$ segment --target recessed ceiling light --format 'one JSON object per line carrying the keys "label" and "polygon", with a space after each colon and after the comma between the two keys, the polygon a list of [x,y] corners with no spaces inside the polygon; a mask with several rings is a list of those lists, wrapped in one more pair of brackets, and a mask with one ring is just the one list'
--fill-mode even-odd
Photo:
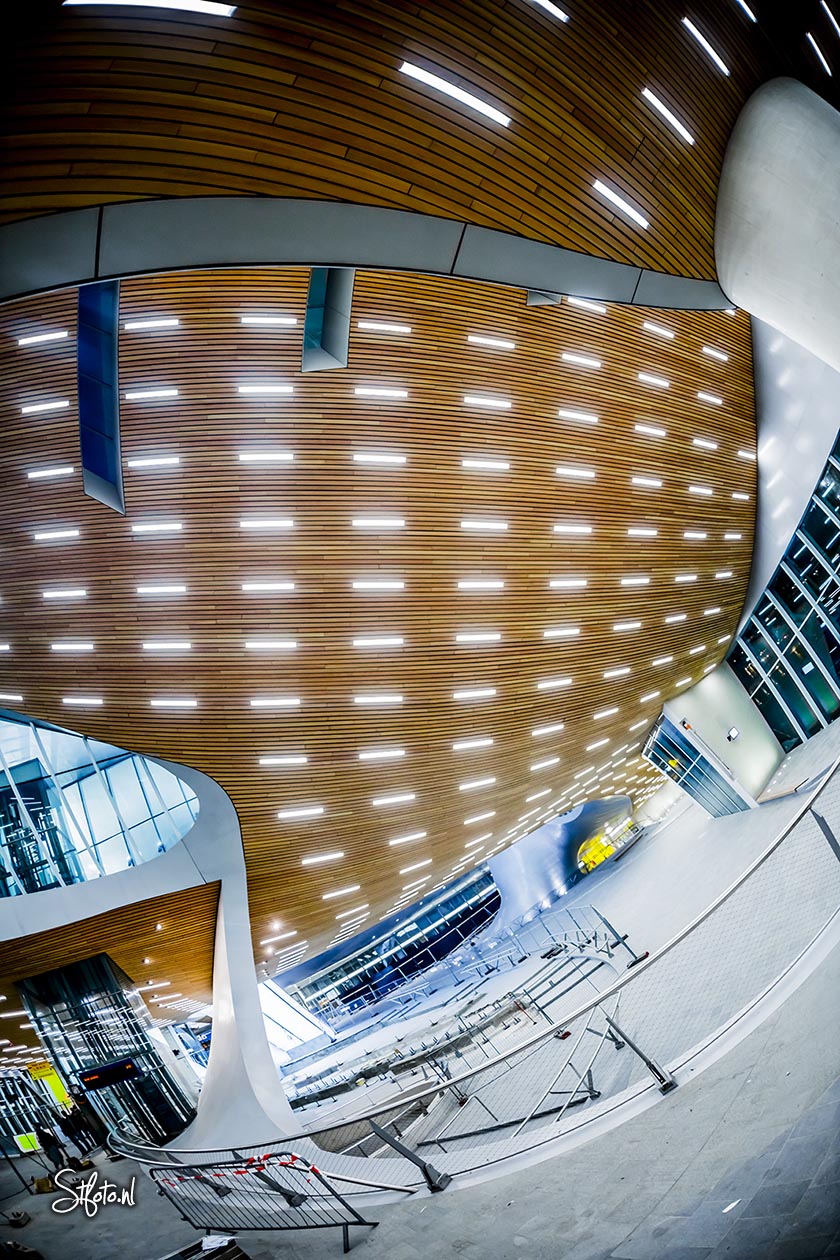
{"label": "recessed ceiling light", "polygon": [[658,324],[652,321],[645,320],[642,325],[644,329],[654,334],[667,339],[674,339],[675,335],[673,331],[664,326]]}
{"label": "recessed ceiling light", "polygon": [[807,31],[806,37],[814,51],[826,73],[832,77],[832,71],[827,60],[819,46],[811,33]]}
{"label": "recessed ceiling light", "polygon": [[641,527],[629,527],[627,530],[628,537],[645,538],[657,537],[658,532],[657,528],[648,526]]}
{"label": "recessed ceiling light", "polygon": [[562,361],[587,368],[596,369],[600,369],[602,365],[601,360],[590,356],[574,352],[562,352],[561,357]]}
{"label": "recessed ceiling light", "polygon": [[674,579],[675,583],[680,584],[686,584],[695,582],[697,579],[697,574],[683,574],[681,575],[676,575]]}
{"label": "recessed ceiling light", "polygon": [[640,703],[647,703],[660,696],[661,694],[660,690],[655,690],[644,695],[640,697]]}
{"label": "recessed ceiling light", "polygon": [[175,317],[152,317],[148,318],[127,321],[122,325],[125,331],[135,331],[156,330],[175,327],[179,327],[179,319]]}
{"label": "recessed ceiling light", "polygon": [[364,903],[356,907],[343,911],[335,916],[337,920],[348,918],[368,909],[369,907],[369,903]]}
{"label": "recessed ceiling light", "polygon": [[237,391],[240,396],[269,397],[287,396],[293,393],[295,388],[290,384],[277,382],[263,381],[265,382],[242,383],[238,384]]}
{"label": "recessed ceiling light", "polygon": [[473,825],[479,822],[484,821],[495,816],[496,810],[490,810],[471,817],[464,819],[464,825],[466,826]]}
{"label": "recessed ceiling light", "polygon": [[191,642],[187,640],[157,640],[153,641],[147,641],[142,643],[142,649],[149,652],[160,651],[166,652],[171,651],[187,651],[191,650]]}
{"label": "recessed ceiling light", "polygon": [[696,437],[692,438],[692,444],[696,447],[707,450],[713,451],[718,449],[718,443],[712,440]]}
{"label": "recessed ceiling light", "polygon": [[474,395],[470,394],[464,396],[463,400],[465,405],[469,406],[501,410],[508,410],[512,408],[512,401],[503,398],[483,395]]}
{"label": "recessed ceiling light", "polygon": [[465,782],[458,786],[458,791],[470,791],[495,784],[496,780],[496,776],[489,776]]}
{"label": "recessed ceiling light", "polygon": [[295,590],[295,582],[288,580],[254,580],[241,583],[241,588],[244,593],[263,593],[290,592]]}
{"label": "recessed ceiling light", "polygon": [[690,33],[711,59],[718,67],[724,75],[729,76],[729,69],[721,57],[705,37],[691,21],[687,16],[682,19],[683,24]]}
{"label": "recessed ceiling light", "polygon": [[265,464],[289,463],[294,461],[294,454],[291,450],[256,450],[239,452],[238,457],[240,463]]}
{"label": "recessed ceiling light", "polygon": [[400,748],[378,748],[361,751],[359,751],[358,756],[359,760],[364,761],[387,760],[393,760],[403,758],[406,754],[404,749]]}
{"label": "recessed ceiling light", "polygon": [[354,528],[386,529],[397,529],[405,527],[405,518],[394,516],[365,516],[352,518],[351,523]]}
{"label": "recessed ceiling light", "polygon": [[290,807],[279,811],[277,816],[279,820],[286,820],[319,816],[325,812],[324,806],[319,805]]}
{"label": "recessed ceiling light", "polygon": [[669,388],[670,382],[666,378],[653,374],[645,372],[639,372],[637,375],[639,381],[647,384],[661,388]]}
{"label": "recessed ceiling light", "polygon": [[73,474],[75,470],[73,465],[57,465],[50,467],[32,470],[27,473],[27,479],[32,480],[53,479]]}
{"label": "recessed ceiling light", "polygon": [[364,331],[383,332],[393,334],[401,334],[406,335],[412,332],[411,326],[402,324],[371,320],[357,320],[357,329]]}
{"label": "recessed ceiling light", "polygon": [[624,587],[636,587],[645,586],[650,583],[650,576],[629,576],[620,578],[620,585]]}
{"label": "recessed ceiling light", "polygon": [[56,588],[46,589],[41,592],[44,599],[69,599],[86,598],[87,592],[85,588],[77,587],[69,587],[67,588]]}
{"label": "recessed ceiling light", "polygon": [[729,633],[721,636],[717,640],[718,644],[722,644],[728,642],[732,637]]}
{"label": "recessed ceiling light", "polygon": [[301,859],[301,866],[308,866],[319,865],[325,863],[341,859],[345,856],[343,851],[336,851],[312,856]]}
{"label": "recessed ceiling light", "polygon": [[300,706],[301,702],[300,697],[288,696],[258,696],[250,698],[250,707],[255,708],[296,708]]}
{"label": "recessed ceiling light", "polygon": [[296,650],[298,645],[296,640],[290,639],[261,639],[257,640],[245,640],[245,646],[246,650],[253,651],[291,651]]}
{"label": "recessed ceiling light", "polygon": [[377,705],[388,706],[401,705],[403,702],[403,695],[399,693],[377,693],[373,694],[367,694],[355,695],[353,698],[355,704],[364,705]]}
{"label": "recessed ceiling light", "polygon": [[354,638],[352,642],[354,648],[402,647],[404,644],[404,638],[400,636],[370,636],[368,637],[360,637]]}
{"label": "recessed ceiling light", "polygon": [[593,425],[598,423],[599,419],[597,414],[574,409],[560,408],[557,413],[558,418],[565,419],[577,422]]}
{"label": "recessed ceiling light", "polygon": [[691,676],[686,676],[676,681],[675,685],[679,687],[680,686],[684,686],[692,681]]}
{"label": "recessed ceiling light", "polygon": [[613,679],[619,677],[626,676],[631,673],[631,668],[627,666],[615,667],[604,671],[603,675],[604,679]]}
{"label": "recessed ceiling light", "polygon": [[242,518],[239,522],[239,527],[244,530],[255,531],[265,531],[288,530],[295,528],[293,518],[277,517],[260,517],[258,518]]}
{"label": "recessed ceiling light", "polygon": [[497,693],[496,687],[484,687],[459,690],[453,691],[453,699],[457,701],[463,700],[480,699],[484,699],[494,697]]}
{"label": "recessed ceiling light", "polygon": [[750,495],[746,493],[742,492],[732,492],[732,499],[738,501],[749,501]]}
{"label": "recessed ceiling light", "polygon": [[180,532],[183,527],[182,522],[178,521],[142,521],[131,524],[132,533],[139,534],[164,533]]}
{"label": "recessed ceiling light", "polygon": [[584,589],[587,585],[587,579],[583,578],[554,578],[549,580],[549,589]]}
{"label": "recessed ceiling light", "polygon": [[531,733],[533,737],[540,737],[546,735],[561,732],[564,728],[564,722],[558,722],[548,725],[534,728]]}
{"label": "recessed ceiling light", "polygon": [[33,534],[34,541],[55,541],[60,540],[75,539],[80,536],[80,529],[68,527],[56,529],[38,531]]}
{"label": "recessed ceiling light", "polygon": [[64,340],[68,338],[68,330],[57,330],[45,333],[28,335],[18,339],[17,345],[22,347],[31,345],[51,342],[60,340]]}
{"label": "recessed ceiling light", "polygon": [[706,650],[706,644],[700,644],[690,649],[689,652],[690,655],[697,655],[701,653]]}
{"label": "recessed ceiling light", "polygon": [[596,475],[594,470],[577,466],[558,465],[555,470],[557,476],[566,477],[571,479],[588,480],[594,480]]}
{"label": "recessed ceiling light", "polygon": [[661,479],[647,476],[635,475],[631,477],[631,484],[637,486],[648,488],[661,488],[663,483]]}
{"label": "recessed ceiling light", "polygon": [[536,4],[558,20],[564,23],[569,22],[569,16],[551,0],[531,0],[532,3]]}
{"label": "recessed ceiling light", "polygon": [[357,463],[377,465],[386,465],[401,466],[406,464],[406,456],[397,452],[375,451],[354,451],[352,460]]}
{"label": "recessed ceiling light", "polygon": [[484,346],[495,349],[510,350],[515,350],[515,343],[509,340],[482,335],[474,334],[468,334],[467,339],[468,343]]}
{"label": "recessed ceiling light", "polygon": [[126,5],[136,7],[162,8],[197,13],[210,16],[231,17],[237,6],[213,0],[62,0],[63,6],[80,6],[107,5],[111,7]]}
{"label": "recessed ceiling light", "polygon": [[543,631],[543,637],[546,639],[561,639],[577,637],[580,633],[580,628],[573,626],[560,626],[562,627],[549,628]]}
{"label": "recessed ceiling light", "polygon": [[[648,719],[643,719],[631,725],[628,729],[631,732],[642,728],[650,724]],[[629,783],[632,780],[628,780]]]}
{"label": "recessed ceiling light", "polygon": [[645,87],[642,91],[642,95],[685,141],[690,145],[694,145],[694,138],[691,134],[675,115],[649,88]]}
{"label": "recessed ceiling light", "polygon": [[702,352],[708,356],[722,362],[728,362],[729,356],[724,352],[716,348],[704,345],[702,348]]}
{"label": "recessed ceiling light", "polygon": [[659,666],[673,662],[674,659],[673,655],[667,655],[656,658],[652,661],[652,666]]}
{"label": "recessed ceiling light", "polygon": [[613,623],[613,631],[618,632],[632,631],[641,628],[642,622],[638,620],[629,620]]}
{"label": "recessed ceiling light", "polygon": [[559,756],[554,756],[531,764],[529,768],[532,771],[537,771],[548,768],[559,763],[560,759]]}
{"label": "recessed ceiling light", "polygon": [[302,754],[271,754],[259,758],[258,764],[263,767],[288,766],[307,764],[308,760],[307,756]]}
{"label": "recessed ceiling light", "polygon": [[739,449],[737,452],[737,456],[745,460],[752,461],[756,461],[756,455],[754,451],[743,449]]}
{"label": "recessed ceiling light", "polygon": [[610,741],[608,737],[605,737],[585,746],[585,751],[592,751],[600,747],[607,745]]}
{"label": "recessed ceiling light", "polygon": [[395,847],[407,843],[413,842],[417,840],[425,838],[428,834],[426,830],[421,830],[396,837],[388,841],[389,847]]}
{"label": "recessed ceiling light", "polygon": [[597,192],[640,227],[647,229],[649,225],[648,221],[635,207],[608,185],[599,179],[595,179],[593,186]]}
{"label": "recessed ceiling light", "polygon": [[825,0],[819,0],[822,8],[828,17],[836,33],[840,38],[840,24],[829,6]]}
{"label": "recessed ceiling light", "polygon": [[25,415],[45,413],[45,412],[63,410],[69,408],[70,404],[69,400],[60,399],[33,404],[21,407],[21,414]]}
{"label": "recessed ceiling light", "polygon": [[667,436],[667,432],[665,428],[642,422],[634,424],[635,431],[645,435],[659,438],[663,438]]}
{"label": "recessed ceiling light", "polygon": [[706,531],[686,530],[683,534],[684,539],[689,540],[706,540],[708,536]]}
{"label": "recessed ceiling light", "polygon": [[505,584],[504,580],[500,579],[482,578],[474,579],[460,579],[457,583],[457,589],[470,591],[479,590],[498,590],[504,588]]}
{"label": "recessed ceiling light", "polygon": [[445,78],[406,61],[398,67],[401,72],[454,99],[504,127],[510,126],[511,118],[469,91],[462,88]]}
{"label": "recessed ceiling light", "polygon": [[704,391],[698,391],[697,398],[710,404],[719,406],[723,404],[723,399],[720,397]]}
{"label": "recessed ceiling light", "polygon": [[472,470],[494,472],[504,472],[509,471],[510,465],[509,461],[466,457],[462,459],[461,464],[462,468]]}
{"label": "recessed ceiling light", "polygon": [[703,616],[710,616],[719,614],[721,611],[721,606],[713,606],[703,611]]}
{"label": "recessed ceiling light", "polygon": [[125,399],[129,401],[148,401],[178,397],[179,393],[178,389],[173,387],[158,387],[160,388],[143,389],[126,391],[124,395]]}
{"label": "recessed ceiling light", "polygon": [[51,643],[51,651],[56,652],[66,652],[70,653],[85,652],[94,652],[94,643],[90,641],[59,641]]}
{"label": "recessed ceiling light", "polygon": [[454,742],[452,746],[453,751],[464,751],[491,746],[494,742],[492,737],[477,737]]}
{"label": "recessed ceiling light", "polygon": [[416,793],[412,792],[403,792],[383,797],[373,798],[371,804],[376,807],[382,807],[405,803],[413,802],[416,798]]}
{"label": "recessed ceiling light", "polygon": [[198,703],[197,699],[189,697],[155,697],[150,700],[150,706],[156,708],[163,708],[186,709],[196,708]]}
{"label": "recessed ceiling light", "polygon": [[665,624],[679,624],[687,619],[687,614],[683,613],[678,613],[665,616]]}
{"label": "recessed ceiling light", "polygon": [[738,532],[726,532],[723,536],[725,541],[738,541],[742,539],[742,534]]}
{"label": "recessed ceiling light", "polygon": [[567,296],[566,301],[571,305],[588,311],[594,313],[602,314],[606,313],[607,307],[603,304],[586,299],[574,296]]}
{"label": "recessed ceiling light", "polygon": [[354,390],[354,396],[374,399],[401,400],[408,397],[408,390],[398,387],[376,386],[356,386]]}
{"label": "recessed ceiling light", "polygon": [[460,525],[461,529],[477,532],[505,532],[508,528],[508,522],[500,520],[491,520],[471,518],[466,518],[461,520]]}
{"label": "recessed ceiling light", "polygon": [[536,685],[537,690],[551,690],[563,688],[572,685],[572,679],[569,677],[558,677],[538,681]]}
{"label": "recessed ceiling light", "polygon": [[593,714],[593,720],[600,720],[613,715],[619,711],[619,706],[614,706],[607,708]]}
{"label": "recessed ceiling light", "polygon": [[404,589],[405,585],[404,580],[399,579],[360,578],[352,581],[352,589],[360,591],[380,592],[391,591],[400,591]]}
{"label": "recessed ceiling light", "polygon": [[322,900],[328,900],[343,896],[360,889],[360,885],[356,884],[339,889],[322,895]]}
{"label": "recessed ceiling light", "polygon": [[[62,698],[62,703],[68,706],[87,707],[100,707],[104,704],[102,697],[86,696],[67,696]],[[7,698],[20,700],[22,697],[9,697]]]}
{"label": "recessed ceiling light", "polygon": [[578,536],[591,535],[593,526],[589,525],[572,523],[564,523],[555,523],[553,527],[553,532],[557,534],[573,536]]}
{"label": "recessed ceiling light", "polygon": [[734,571],[730,570],[725,570],[721,571],[717,571],[714,575],[716,579],[723,579],[732,577]]}
{"label": "recessed ceiling light", "polygon": [[707,486],[690,484],[688,487],[688,492],[696,495],[707,496],[707,497],[713,495],[713,489]]}

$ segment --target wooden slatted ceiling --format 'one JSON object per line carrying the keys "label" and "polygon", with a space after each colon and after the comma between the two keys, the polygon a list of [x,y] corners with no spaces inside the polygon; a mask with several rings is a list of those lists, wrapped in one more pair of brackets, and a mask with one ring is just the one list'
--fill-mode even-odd
{"label": "wooden slatted ceiling", "polygon": [[[645,733],[682,678],[696,679],[723,657],[744,598],[753,545],[755,465],[737,455],[755,442],[749,323],[746,314],[660,314],[627,308],[526,307],[524,293],[493,286],[385,273],[357,274],[349,369],[301,376],[299,370],[307,272],[277,269],[160,276],[122,284],[122,319],[177,317],[177,329],[120,333],[121,389],[176,387],[177,400],[122,403],[123,460],[177,455],[178,466],[126,470],[126,519],[81,496],[75,410],[22,416],[21,406],[74,395],[73,293],[43,296],[4,307],[3,421],[9,470],[2,519],[2,635],[12,650],[0,658],[0,694],[20,693],[22,710],[129,748],[197,766],[220,782],[236,804],[246,849],[255,943],[275,933],[273,918],[314,950],[329,940],[339,912],[367,901],[374,922],[413,879],[430,876],[425,892],[457,871],[470,839],[493,833],[471,853],[474,862],[577,799],[627,790],[638,801],[655,774],[635,758]],[[260,400],[237,394],[239,383],[291,383],[293,395]],[[19,348],[12,339],[59,326],[70,329],[69,341]],[[294,462],[272,466],[242,464],[240,452],[292,451]],[[240,528],[241,519],[292,518],[294,529],[262,533]],[[26,471],[66,462],[77,467],[73,477],[29,482]],[[160,696],[196,697],[194,712],[152,710],[149,700]],[[294,317],[294,327],[243,327],[240,317],[256,313]],[[242,583],[257,580],[293,580],[293,592],[244,594]],[[382,402],[354,394],[357,386],[405,388],[408,398]],[[178,535],[134,535],[133,523],[182,521]],[[351,589],[363,578],[403,580],[402,591],[371,593]],[[135,589],[152,583],[185,584],[184,596],[144,598]],[[93,655],[55,654],[49,644],[60,639],[95,642]],[[34,531],[78,527],[78,542],[34,542]],[[402,529],[353,527],[353,519],[385,515],[405,520]],[[353,457],[369,451],[402,454],[404,465],[360,464]],[[463,403],[472,394],[510,400],[510,411],[490,411]],[[299,697],[296,709],[254,709],[252,697]],[[252,651],[244,644],[261,638],[296,641],[296,650]],[[46,601],[41,592],[54,587],[85,588],[86,599]],[[409,325],[410,335],[361,330],[359,319]],[[280,809],[323,805],[318,818],[278,821]],[[189,641],[190,653],[142,651],[155,639]],[[504,534],[464,530],[467,518],[508,522]],[[402,637],[400,648],[354,648],[354,638]],[[360,761],[359,752],[392,747],[406,750],[394,761]],[[266,755],[306,755],[306,765],[263,768]],[[463,591],[460,579],[502,579],[502,590]],[[497,644],[458,644],[457,633],[500,633]],[[595,426],[558,418],[560,408],[598,413]],[[464,458],[509,463],[507,472],[464,469]],[[600,371],[562,361],[564,351],[598,357]],[[475,334],[513,341],[509,352],[467,342]],[[593,469],[595,480],[580,482],[556,473],[557,466]],[[304,870],[301,858],[336,851],[345,858]],[[558,536],[557,523],[591,524],[588,537]],[[102,709],[66,707],[66,696],[102,697]],[[402,696],[401,705],[354,702],[370,692]],[[456,691],[493,687],[493,697],[459,702]],[[455,753],[453,742],[483,737],[493,745]],[[375,807],[372,799],[411,792],[414,801]],[[553,579],[586,578],[581,590],[551,588]],[[670,388],[645,386],[639,372],[662,374]],[[574,639],[547,639],[547,630],[578,626]],[[643,328],[646,319],[673,330],[673,341]],[[661,490],[631,484],[638,475],[663,480]],[[322,895],[357,883],[360,891],[329,901]],[[645,587],[622,587],[622,576],[649,576]],[[668,431],[663,439],[635,431],[637,423]],[[722,407],[697,400],[701,389],[722,397]],[[570,687],[544,690],[538,685],[564,676]],[[461,783],[494,777],[485,788],[460,790]],[[564,730],[536,737],[532,730],[560,722]],[[394,848],[387,841],[418,832],[424,836]],[[638,527],[657,529],[655,538],[627,537]],[[429,857],[433,865],[403,875],[400,870]],[[704,344],[729,356],[725,363],[703,354]],[[605,671],[626,666],[630,674],[605,680]],[[689,493],[692,484],[712,488],[710,498]],[[692,528],[709,534],[702,542],[683,538]],[[641,621],[638,630],[614,631],[624,621]]]}
{"label": "wooden slatted ceiling", "polygon": [[[571,20],[564,25],[530,0],[434,0],[420,5],[403,0],[363,0],[325,5],[319,0],[248,0],[230,20],[128,8],[85,10],[36,1],[20,19],[29,26],[11,61],[6,122],[8,149],[0,214],[7,220],[86,205],[159,197],[231,194],[321,198],[438,214],[686,277],[713,277],[713,211],[723,150],[736,117],[751,90],[776,73],[792,73],[830,96],[831,85],[805,41],[804,17],[763,13],[754,25],[733,0],[706,0],[696,21],[732,69],[723,76],[682,25],[683,10],[651,0],[604,0],[566,4]],[[453,77],[512,117],[507,130],[398,73],[404,59]],[[612,212],[591,188],[596,177],[609,181],[651,220],[646,232]],[[697,138],[690,148],[640,96],[647,85]]]}
{"label": "wooden slatted ceiling", "polygon": [[[0,1036],[16,1045],[39,1046],[35,1031],[19,1027],[26,1017],[3,1018],[3,1012],[21,1008],[21,999],[14,982],[106,952],[141,990],[148,987],[149,994],[176,994],[206,1004],[212,998],[212,961],[219,883],[210,883],[143,901],[44,932],[36,933],[0,943],[0,1014]],[[148,1006],[153,1017],[167,1019],[184,1014],[178,1008],[166,1009],[149,1000]],[[0,1054],[0,1068],[14,1065],[17,1054]]]}

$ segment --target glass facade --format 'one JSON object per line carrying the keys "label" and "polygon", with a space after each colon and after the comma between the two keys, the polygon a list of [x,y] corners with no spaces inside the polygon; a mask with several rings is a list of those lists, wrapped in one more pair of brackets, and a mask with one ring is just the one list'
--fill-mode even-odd
{"label": "glass facade", "polygon": [[0,722],[0,897],[25,894],[88,880],[139,864],[169,849],[191,828],[198,813],[198,801],[192,789],[168,771],[142,757],[76,735],[37,724],[2,718]]}
{"label": "glass facade", "polygon": [[714,817],[718,817],[749,809],[751,805],[740,793],[735,785],[731,771],[721,763],[718,767],[692,743],[682,731],[663,715],[649,735],[644,748],[644,756],[653,764],[676,783]]}
{"label": "glass facade", "polygon": [[812,736],[840,715],[840,439],[833,451],[783,559],[726,659],[786,752]]}

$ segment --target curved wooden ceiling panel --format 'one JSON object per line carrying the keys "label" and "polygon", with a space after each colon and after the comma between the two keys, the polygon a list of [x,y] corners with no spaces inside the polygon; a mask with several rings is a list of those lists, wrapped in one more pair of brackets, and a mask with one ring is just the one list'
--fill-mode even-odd
{"label": "curved wooden ceiling panel", "polygon": [[[194,765],[219,781],[234,801],[243,829],[256,944],[271,934],[274,915],[313,950],[327,943],[343,909],[367,902],[374,922],[416,878],[428,890],[579,799],[625,791],[638,800],[654,777],[637,752],[663,701],[722,659],[741,610],[752,554],[755,491],[754,420],[748,316],[718,313],[660,315],[630,308],[526,307],[523,292],[449,280],[380,273],[357,274],[348,370],[299,373],[307,272],[254,270],[160,276],[122,284],[121,320],[178,319],[177,327],[121,331],[122,434],[127,510],[125,519],[81,495],[74,397],[73,292],[44,296],[4,307],[5,363],[2,406],[8,473],[2,505],[4,654],[0,659],[0,703],[140,751]],[[12,340],[63,327],[67,340],[20,346]],[[239,386],[290,385],[292,393],[259,398]],[[129,400],[136,390],[177,389],[177,398]],[[64,398],[66,410],[22,414],[22,408]],[[293,319],[288,326],[242,324],[243,315]],[[28,479],[29,472],[73,465],[71,475]],[[93,642],[93,652],[54,651],[59,642]],[[156,708],[154,699],[195,700],[191,709]],[[368,389],[405,390],[405,397],[369,397]],[[345,856],[306,867],[301,860],[330,853]],[[55,589],[86,592],[85,597],[44,598]],[[168,524],[179,530],[135,533],[137,526]],[[312,808],[323,813],[277,818],[281,811]],[[68,528],[79,537],[35,539]]]}
{"label": "curved wooden ceiling panel", "polygon": [[[20,18],[29,29],[14,48],[6,129],[9,139],[0,217],[6,221],[72,207],[149,198],[229,193],[341,200],[441,215],[677,275],[712,279],[714,206],[721,161],[730,130],[749,92],[775,73],[793,73],[821,92],[828,83],[793,14],[761,14],[756,25],[733,0],[707,0],[695,22],[724,57],[731,73],[725,77],[682,25],[682,10],[645,0],[566,4],[571,19],[564,24],[532,0],[438,0],[420,5],[382,0],[324,4],[317,0],[249,0],[229,20],[128,8],[101,11],[34,3]],[[507,128],[399,73],[403,59],[449,77],[511,117]],[[594,179],[604,180],[633,203],[651,223],[645,232],[594,193]],[[696,139],[691,147],[640,93],[651,89]]]}

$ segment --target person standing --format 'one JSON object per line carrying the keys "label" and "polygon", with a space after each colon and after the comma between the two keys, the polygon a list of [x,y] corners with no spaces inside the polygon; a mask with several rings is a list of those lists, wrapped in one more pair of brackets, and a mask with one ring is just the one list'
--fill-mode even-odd
{"label": "person standing", "polygon": [[65,1148],[53,1131],[41,1125],[36,1125],[34,1131],[39,1144],[56,1171],[67,1166],[67,1158]]}

